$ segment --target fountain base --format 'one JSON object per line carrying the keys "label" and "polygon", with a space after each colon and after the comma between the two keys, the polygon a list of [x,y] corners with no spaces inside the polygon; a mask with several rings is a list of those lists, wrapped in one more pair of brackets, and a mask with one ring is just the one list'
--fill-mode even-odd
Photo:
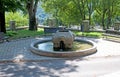
{"label": "fountain base", "polygon": [[[81,57],[86,56],[91,54],[96,53],[97,49],[95,45],[92,41],[79,39],[75,39],[75,41],[80,42],[80,41],[88,43],[92,45],[92,47],[87,49],[82,50],[78,50],[74,51],[68,50],[66,51],[62,49],[61,51],[61,49],[57,51],[56,52],[51,50],[52,51],[42,50],[44,49],[39,49],[35,46],[38,44],[42,44],[43,43],[52,41],[52,39],[48,39],[44,40],[40,40],[36,42],[33,42],[30,47],[30,49],[32,52],[41,56],[55,57],[61,58],[74,57]],[[57,49],[56,47],[55,49]]]}

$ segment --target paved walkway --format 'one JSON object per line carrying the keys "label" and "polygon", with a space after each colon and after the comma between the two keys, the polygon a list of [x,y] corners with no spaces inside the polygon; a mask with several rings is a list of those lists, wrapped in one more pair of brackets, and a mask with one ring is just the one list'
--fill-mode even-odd
{"label": "paved walkway", "polygon": [[[43,39],[47,39],[43,37],[39,38],[33,38],[17,40],[9,42],[1,43],[0,46],[0,61],[8,61],[17,59],[26,60],[38,60],[51,59],[55,59],[55,58],[40,56],[37,55],[32,53],[29,49],[31,43],[38,40]],[[83,38],[81,39],[86,39],[91,40],[95,42],[97,46],[97,51],[98,49],[97,53],[93,54],[94,55],[86,56],[90,58],[99,57],[105,57],[116,56],[120,56],[120,43],[112,42],[100,39],[87,38]],[[48,38],[50,38],[49,36]]]}
{"label": "paved walkway", "polygon": [[[119,69],[120,67],[120,59],[119,61],[120,55],[120,43],[113,42],[104,40],[103,39],[85,38],[81,38],[91,40],[95,42],[97,46],[97,53],[81,58],[79,57],[75,59],[71,58],[72,59],[66,59],[47,57],[37,55],[32,53],[29,49],[31,43],[38,40],[43,39],[47,39],[43,37],[40,38],[35,38],[21,39],[8,42],[2,43],[0,45],[0,77],[74,77],[94,77],[105,74],[117,71],[120,71]],[[23,61],[27,61],[27,63],[26,63],[20,64],[22,63],[15,64],[11,64],[11,61],[16,62]],[[102,60],[106,58],[108,58],[111,60],[104,60],[104,61]],[[4,64],[3,63],[7,61],[10,61],[10,65],[9,62]],[[81,74],[77,75],[77,73],[80,73],[81,71]],[[33,63],[37,61],[39,63]],[[111,66],[115,66],[115,68],[113,67]],[[111,64],[112,62],[112,65],[108,65]],[[51,38],[49,37],[48,37],[46,38]],[[98,68],[96,69],[93,68]],[[104,70],[106,69],[107,71]],[[97,70],[98,72],[95,71]],[[34,73],[33,71],[34,69]],[[86,71],[87,69],[87,73]],[[87,74],[88,72],[88,76]],[[102,67],[104,68],[101,68]],[[20,70],[17,70],[18,69]]]}
{"label": "paved walkway", "polygon": [[37,55],[32,53],[29,49],[31,43],[40,39],[46,39],[44,38],[24,38],[26,39],[21,39],[8,42],[2,43],[0,45],[0,61],[11,61],[20,59],[21,60],[40,60],[49,59],[53,59],[49,57],[39,56]]}

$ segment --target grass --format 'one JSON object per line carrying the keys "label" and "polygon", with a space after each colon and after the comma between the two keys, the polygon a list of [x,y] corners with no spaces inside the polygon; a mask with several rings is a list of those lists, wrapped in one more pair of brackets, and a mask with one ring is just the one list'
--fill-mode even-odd
{"label": "grass", "polygon": [[93,37],[98,38],[102,37],[102,33],[98,32],[83,32],[75,31],[73,32],[76,36],[80,36]]}
{"label": "grass", "polygon": [[34,31],[24,30],[10,31],[7,31],[7,34],[5,35],[9,36],[10,39],[17,39],[22,38],[31,37],[40,36],[44,34],[44,33],[43,29],[40,29],[39,27],[38,31]]}
{"label": "grass", "polygon": [[[44,33],[44,29],[42,28],[38,28],[38,31],[30,31],[25,29],[23,30],[11,31],[7,31],[7,34],[5,35],[9,36],[9,39],[16,39],[29,37],[42,36]],[[80,36],[91,37],[98,37],[96,38],[102,37],[102,33],[96,32],[82,32],[84,33],[77,31],[73,31],[73,32],[76,36]]]}

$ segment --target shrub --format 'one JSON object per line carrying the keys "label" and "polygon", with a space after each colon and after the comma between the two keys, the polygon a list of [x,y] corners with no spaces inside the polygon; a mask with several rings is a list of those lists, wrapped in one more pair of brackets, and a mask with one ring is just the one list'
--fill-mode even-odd
{"label": "shrub", "polygon": [[6,26],[9,27],[9,23],[12,19],[13,20],[16,22],[16,27],[21,26],[29,25],[28,24],[28,16],[26,15],[21,14],[23,13],[18,12],[12,13],[14,12],[6,12],[5,15]]}

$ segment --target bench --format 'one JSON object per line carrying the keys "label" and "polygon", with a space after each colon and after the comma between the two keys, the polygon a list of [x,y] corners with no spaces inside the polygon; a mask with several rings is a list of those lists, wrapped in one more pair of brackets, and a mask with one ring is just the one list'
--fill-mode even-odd
{"label": "bench", "polygon": [[8,43],[8,37],[6,36],[5,35],[3,32],[0,32],[0,42],[1,42],[7,41]]}
{"label": "bench", "polygon": [[63,30],[65,28],[61,27],[44,27],[44,31],[45,35],[47,34],[51,34],[56,33],[57,30]]}

